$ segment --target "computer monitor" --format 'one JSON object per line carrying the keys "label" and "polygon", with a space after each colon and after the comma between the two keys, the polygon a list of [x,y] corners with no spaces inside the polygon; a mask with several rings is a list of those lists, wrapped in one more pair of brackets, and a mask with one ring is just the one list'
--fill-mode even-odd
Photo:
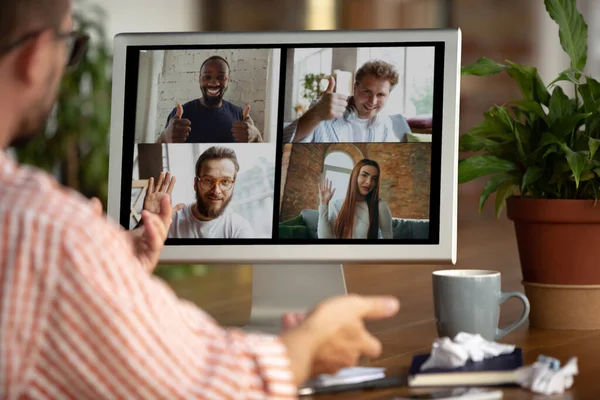
{"label": "computer monitor", "polygon": [[458,132],[461,33],[458,29],[411,30],[197,33],[125,33],[115,37],[114,55],[108,214],[130,230],[139,225],[142,208],[153,204],[147,192],[157,190],[160,173],[168,172],[177,179],[170,193],[173,206],[177,206],[160,263],[254,263],[251,325],[277,327],[281,312],[302,311],[328,296],[346,293],[342,263],[455,263],[456,255]]}

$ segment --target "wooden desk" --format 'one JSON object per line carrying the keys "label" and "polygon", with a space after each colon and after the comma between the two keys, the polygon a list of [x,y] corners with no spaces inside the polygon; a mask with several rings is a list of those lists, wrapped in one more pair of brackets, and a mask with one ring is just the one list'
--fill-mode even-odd
{"label": "wooden desk", "polygon": [[[365,294],[392,294],[400,298],[402,305],[400,313],[390,320],[367,323],[368,328],[378,336],[383,344],[383,355],[367,365],[387,368],[390,374],[405,373],[414,354],[430,351],[432,342],[437,338],[433,317],[433,305],[431,283],[431,271],[452,266],[408,265],[346,265],[345,270],[349,292]],[[525,364],[533,363],[539,354],[556,357],[564,363],[572,356],[578,356],[579,373],[571,390],[560,396],[542,396],[517,388],[505,389],[504,399],[600,399],[600,331],[544,331],[530,330],[526,324],[501,340],[524,348]],[[477,215],[477,198],[462,196],[459,205],[458,268],[491,269],[501,271],[503,291],[523,290],[516,244],[512,223],[504,218],[497,222],[488,208],[481,216]],[[206,277],[171,283],[180,296],[190,299],[212,315],[220,322],[227,325],[244,325],[248,319],[251,287],[249,266],[221,267],[210,268]],[[396,390],[384,390],[369,392],[349,393],[327,396],[303,397],[307,399],[331,400],[336,399],[391,399],[394,395],[409,394],[407,387]],[[513,298],[502,307],[501,326],[505,326],[518,318],[521,312],[520,302]]]}

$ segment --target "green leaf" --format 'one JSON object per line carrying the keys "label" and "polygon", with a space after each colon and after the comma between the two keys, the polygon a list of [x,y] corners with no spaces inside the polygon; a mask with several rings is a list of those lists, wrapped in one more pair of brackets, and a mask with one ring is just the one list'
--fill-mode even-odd
{"label": "green leaf", "polygon": [[538,181],[543,175],[545,171],[545,169],[541,167],[534,166],[528,168],[523,176],[522,184],[521,185],[521,189],[522,191],[528,186]]}
{"label": "green leaf", "polygon": [[582,171],[580,178],[580,182],[588,181],[589,180],[594,178],[595,176],[595,174],[591,171],[584,171],[583,173]]}
{"label": "green leaf", "polygon": [[499,174],[490,178],[482,192],[479,202],[479,213],[481,213],[490,195],[496,191],[504,182],[509,181],[513,182],[513,184],[516,184],[516,178],[512,176],[505,174]]}
{"label": "green leaf", "polygon": [[503,113],[498,110],[501,107],[495,106],[484,114],[484,121],[477,125],[465,134],[467,134],[475,138],[495,138],[510,141],[514,139],[512,132],[512,121],[507,111]]}
{"label": "green leaf", "polygon": [[500,173],[505,172],[518,171],[517,165],[510,161],[489,155],[476,155],[459,161],[458,170],[458,177],[459,183],[464,183],[485,175]]}
{"label": "green leaf", "polygon": [[560,86],[556,86],[553,91],[549,101],[549,110],[548,115],[551,122],[553,122],[562,117],[564,117],[572,114],[574,110],[574,106],[572,102]]}
{"label": "green leaf", "polygon": [[571,67],[569,67],[561,72],[557,78],[552,81],[549,85],[550,86],[551,86],[558,82],[563,81],[567,81],[574,84],[579,85],[580,83],[579,74],[580,73]]}
{"label": "green leaf", "polygon": [[543,132],[541,140],[537,147],[542,147],[546,146],[550,144],[561,144],[561,142],[557,137],[552,134],[548,132]]}
{"label": "green leaf", "polygon": [[589,157],[590,161],[594,156],[596,152],[600,146],[600,139],[591,138],[591,136],[588,140],[589,144],[589,149],[590,153]]}
{"label": "green leaf", "polygon": [[552,126],[551,125],[550,130],[559,140],[563,139],[572,132],[576,127],[582,123],[584,119],[593,114],[590,113],[579,113],[560,118],[554,122]]}
{"label": "green leaf", "polygon": [[554,145],[551,145],[546,151],[542,157],[542,159],[545,159],[548,155],[559,152],[558,151],[558,146]]}
{"label": "green leaf", "polygon": [[505,70],[509,67],[499,63],[485,57],[481,57],[474,63],[466,65],[461,68],[461,74],[464,75],[486,76],[495,75]]}
{"label": "green leaf", "polygon": [[545,0],[546,9],[551,18],[558,24],[560,42],[563,49],[569,56],[571,60],[571,67],[579,71],[583,71],[585,67],[587,58],[587,31],[588,27],[583,17],[577,10],[575,0]]}
{"label": "green leaf", "polygon": [[522,160],[524,161],[526,157],[524,145],[528,140],[530,133],[527,127],[521,124],[517,124],[514,131],[518,153]]}
{"label": "green leaf", "polygon": [[508,61],[506,62],[510,67],[506,72],[517,82],[522,94],[526,100],[532,100],[548,106],[550,96],[546,87],[542,81],[535,67],[525,66]]}
{"label": "green leaf", "polygon": [[515,146],[514,141],[509,143],[500,143],[492,145],[486,146],[485,150],[489,156],[490,155],[497,157],[501,159],[509,161],[517,165],[523,161],[521,159],[515,150]]}
{"label": "green leaf", "polygon": [[580,187],[579,186],[581,172],[584,170],[586,163],[586,158],[582,153],[572,151],[569,147],[563,144],[562,147],[565,153],[567,161],[572,172],[574,180],[575,180],[576,188]]}
{"label": "green leaf", "polygon": [[597,112],[600,107],[600,82],[591,77],[586,77],[586,83],[579,86],[578,90],[583,100],[585,112]]}
{"label": "green leaf", "polygon": [[485,148],[485,144],[483,142],[484,138],[481,140],[469,134],[465,133],[460,137],[459,142],[459,152],[477,152],[482,150]]}
{"label": "green leaf", "polygon": [[488,121],[487,119],[482,122],[474,127],[469,131],[464,134],[469,135],[475,139],[486,138],[494,139],[492,138],[503,139],[510,139],[512,138],[508,131],[507,131],[493,121]]}
{"label": "green leaf", "polygon": [[569,165],[565,158],[557,159],[553,164],[552,169],[552,175],[548,183],[555,185],[560,193],[563,186],[563,184],[566,178],[565,174],[571,170]]}
{"label": "green leaf", "polygon": [[542,108],[540,103],[536,101],[530,100],[515,100],[511,102],[519,106],[519,108],[525,111],[525,112],[532,113],[536,115],[541,118],[549,125],[549,121],[548,117]]}
{"label": "green leaf", "polygon": [[494,105],[485,113],[485,116],[492,119],[496,121],[503,127],[509,131],[512,130],[512,126],[514,122],[507,107],[504,106]]}
{"label": "green leaf", "polygon": [[513,195],[514,191],[516,185],[510,181],[505,181],[498,189],[496,194],[496,198],[495,207],[496,218],[500,218],[499,217],[504,207],[506,199],[512,195]]}

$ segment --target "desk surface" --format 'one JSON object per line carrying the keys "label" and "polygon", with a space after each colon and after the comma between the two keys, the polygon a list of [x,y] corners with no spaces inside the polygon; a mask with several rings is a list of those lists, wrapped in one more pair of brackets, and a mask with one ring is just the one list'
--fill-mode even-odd
{"label": "desk surface", "polygon": [[[363,365],[368,366],[386,367],[390,374],[405,373],[414,354],[430,351],[432,343],[437,337],[433,316],[433,305],[431,283],[431,271],[451,267],[447,266],[377,265],[345,265],[348,292],[367,294],[390,294],[398,296],[402,304],[401,312],[395,317],[385,321],[370,322],[366,325],[383,343],[383,353],[379,358]],[[537,395],[523,389],[515,388],[504,389],[504,399],[600,399],[600,331],[549,331],[531,330],[526,323],[501,341],[523,347],[524,362],[529,365],[541,354],[558,358],[564,363],[572,356],[577,356],[580,373],[575,379],[573,388],[562,395],[548,396]],[[516,243],[512,223],[503,217],[497,222],[489,207],[481,216],[477,215],[477,197],[461,197],[459,204],[458,268],[494,269],[502,272],[502,287],[504,291],[523,290]],[[207,275],[193,282],[189,280],[176,281],[171,284],[179,295],[193,301],[216,318],[220,323],[228,325],[244,325],[247,321],[250,307],[251,271],[248,266],[221,267],[210,268]],[[392,399],[394,395],[406,395],[410,392],[406,387],[393,390],[386,390],[345,393],[337,395],[325,395],[303,398],[324,400],[343,399]],[[501,327],[506,326],[520,316],[521,305],[519,300],[513,299],[503,305],[501,311]]]}

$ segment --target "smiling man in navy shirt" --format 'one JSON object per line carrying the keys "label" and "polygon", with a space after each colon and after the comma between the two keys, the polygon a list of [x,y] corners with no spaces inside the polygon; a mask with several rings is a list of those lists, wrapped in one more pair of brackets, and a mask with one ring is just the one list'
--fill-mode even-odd
{"label": "smiling man in navy shirt", "polygon": [[254,124],[249,114],[251,106],[247,105],[244,109],[223,99],[229,83],[230,68],[228,62],[220,56],[211,56],[201,65],[199,81],[202,97],[181,105],[177,104],[175,109],[168,116],[165,128],[156,141],[162,143],[200,143],[263,142],[261,134]]}

